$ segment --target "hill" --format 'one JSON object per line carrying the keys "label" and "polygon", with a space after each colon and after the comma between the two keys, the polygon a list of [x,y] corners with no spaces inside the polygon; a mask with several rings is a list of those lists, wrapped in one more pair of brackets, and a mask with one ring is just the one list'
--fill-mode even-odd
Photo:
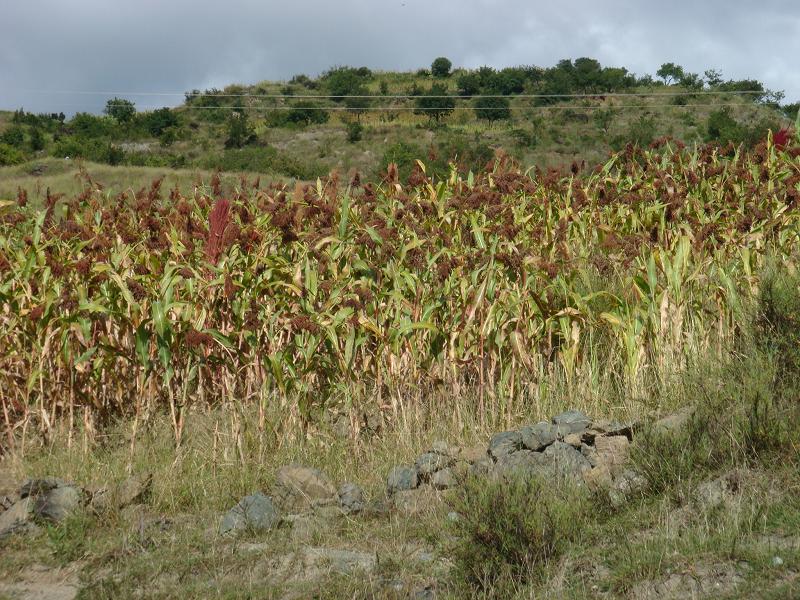
{"label": "hill", "polygon": [[[315,78],[299,74],[287,82],[269,82],[187,92],[183,104],[175,108],[146,107],[140,112],[130,99],[111,98],[103,116],[80,113],[67,120],[64,114],[35,115],[21,111],[0,114],[0,166],[20,164],[50,156],[132,167],[259,173],[268,177],[313,180],[334,171],[372,177],[385,170],[389,162],[398,163],[403,180],[419,158],[425,161],[430,172],[445,176],[452,160],[464,171],[481,169],[499,147],[525,166],[566,168],[573,163],[597,163],[630,141],[645,146],[666,135],[688,144],[710,141],[751,144],[787,123],[797,110],[797,104],[781,106],[782,94],[768,90],[756,80],[724,81],[718,72],[708,70],[704,77],[684,72],[680,66],[665,64],[659,72],[660,81],[648,75],[638,78],[623,68],[605,67],[590,58],[562,61],[550,68],[522,67],[450,71],[440,58],[431,67],[413,73],[373,72],[365,68],[335,67]],[[31,185],[51,168],[48,163],[43,174],[36,164],[21,173],[32,173]]]}

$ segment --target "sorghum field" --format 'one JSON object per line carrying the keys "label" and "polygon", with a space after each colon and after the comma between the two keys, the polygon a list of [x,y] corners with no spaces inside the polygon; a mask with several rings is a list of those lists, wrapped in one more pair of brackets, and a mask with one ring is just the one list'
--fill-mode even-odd
{"label": "sorghum field", "polygon": [[95,428],[117,416],[145,420],[169,413],[178,443],[186,413],[234,403],[263,407],[259,428],[278,426],[265,421],[269,406],[280,403],[283,418],[298,426],[319,420],[330,407],[374,404],[395,417],[415,398],[447,390],[439,400],[458,413],[461,388],[478,390],[473,399],[481,421],[506,422],[524,405],[546,401],[553,380],[594,396],[580,400],[602,410],[608,390],[627,390],[633,398],[654,381],[683,367],[688,356],[724,347],[736,328],[736,310],[757,285],[755,276],[768,254],[791,267],[800,250],[800,150],[782,133],[746,155],[731,147],[688,150],[664,140],[647,150],[631,147],[590,171],[574,164],[571,172],[524,173],[502,156],[483,173],[431,182],[421,162],[407,183],[399,181],[391,168],[382,182],[343,181],[336,177],[295,189],[243,180],[234,196],[222,197],[214,182],[188,190],[162,190],[157,180],[150,188],[110,197],[87,174],[85,191],[76,198],[49,197],[44,211],[27,209],[25,190],[4,208],[0,233],[0,347],[0,383],[6,447],[23,431],[47,436],[63,421]]}
{"label": "sorghum field", "polygon": [[[332,176],[295,188],[243,178],[234,193],[224,193],[218,177],[190,188],[162,189],[161,183],[111,196],[86,171],[78,197],[47,196],[45,207],[29,206],[25,189],[0,207],[0,383],[3,466],[9,481],[54,474],[81,484],[39,479],[0,499],[2,524],[23,510],[6,545],[0,594],[39,588],[83,597],[548,598],[795,597],[800,562],[798,452],[800,193],[800,145],[783,129],[751,149],[712,145],[689,148],[665,138],[644,149],[631,145],[596,167],[574,163],[570,169],[524,172],[502,152],[480,172],[430,178],[422,161],[404,182],[392,163],[380,182]],[[73,498],[69,513],[52,505],[55,498]]]}

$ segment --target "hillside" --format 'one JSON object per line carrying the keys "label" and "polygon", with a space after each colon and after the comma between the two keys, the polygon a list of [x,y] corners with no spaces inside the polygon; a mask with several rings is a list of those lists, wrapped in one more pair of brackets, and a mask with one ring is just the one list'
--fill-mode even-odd
{"label": "hillside", "polygon": [[[415,73],[372,72],[364,68],[337,67],[314,79],[300,74],[290,81],[228,86],[224,89],[187,92],[184,104],[172,109],[140,106],[127,99],[110,99],[105,117],[80,113],[67,120],[63,115],[34,115],[22,112],[0,114],[0,165],[36,162],[47,156],[133,167],[260,173],[268,178],[312,180],[336,170],[345,175],[357,172],[366,177],[376,176],[391,162],[398,163],[402,180],[406,178],[417,158],[425,161],[430,172],[446,176],[449,162],[455,160],[463,172],[481,169],[500,147],[524,166],[567,168],[574,163],[595,164],[630,141],[645,146],[666,135],[688,144],[711,141],[751,144],[793,120],[797,105],[781,105],[782,94],[766,90],[758,80],[724,81],[718,72],[708,71],[705,78],[679,70],[661,72],[662,82],[650,76],[636,77],[623,68],[604,67],[590,59],[576,59],[545,69],[533,67],[444,71],[435,76],[425,68]],[[49,163],[12,172],[17,176],[33,174],[26,187],[48,187]],[[130,182],[132,188],[147,182]]]}

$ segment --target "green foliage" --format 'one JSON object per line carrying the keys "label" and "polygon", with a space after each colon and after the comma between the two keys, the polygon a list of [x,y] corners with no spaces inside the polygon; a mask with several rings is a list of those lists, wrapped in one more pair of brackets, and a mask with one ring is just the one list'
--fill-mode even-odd
{"label": "green foliage", "polygon": [[349,143],[353,143],[362,140],[363,126],[357,121],[347,123],[347,139]]}
{"label": "green foliage", "polygon": [[438,57],[432,62],[430,72],[434,77],[441,78],[449,77],[451,73],[452,63],[447,57]]}
{"label": "green foliage", "polygon": [[448,94],[446,86],[439,84],[433,84],[426,94],[416,97],[415,104],[414,114],[423,115],[428,116],[431,120],[437,123],[452,113],[455,108],[456,103],[454,98]]}
{"label": "green foliage", "polygon": [[30,146],[32,151],[37,152],[42,150],[45,148],[46,142],[45,137],[42,131],[39,127],[33,127],[30,131]]}
{"label": "green foliage", "polygon": [[662,64],[656,73],[657,76],[663,80],[666,85],[670,85],[681,80],[685,74],[683,67],[674,63],[671,62]]}
{"label": "green foliage", "polygon": [[720,85],[723,81],[722,72],[716,69],[709,69],[704,72],[704,78],[709,87],[714,88]]}
{"label": "green foliage", "polygon": [[240,148],[255,141],[255,136],[249,123],[246,113],[242,112],[233,112],[228,120],[227,135],[225,142],[225,148]]}
{"label": "green foliage", "polygon": [[654,118],[643,114],[637,119],[631,122],[628,127],[626,132],[622,135],[615,137],[611,144],[613,148],[620,149],[629,143],[644,148],[649,146],[654,140],[656,136],[656,126]]}
{"label": "green foliage", "polygon": [[452,532],[457,540],[452,555],[459,578],[480,591],[490,591],[494,588],[528,583],[541,574],[543,568],[558,559],[568,544],[578,539],[589,508],[588,498],[580,490],[530,478],[517,477],[506,480],[466,479],[451,507],[460,516],[451,526]]}
{"label": "green foliage", "polygon": [[230,148],[219,154],[212,155],[204,160],[203,167],[210,170],[233,171],[247,171],[261,173],[275,173],[301,179],[314,179],[325,174],[325,169],[311,161],[300,162],[280,152],[275,148],[270,146],[247,146],[240,148]]}
{"label": "green foliage", "polygon": [[404,180],[408,178],[416,161],[422,154],[421,150],[416,146],[405,142],[398,142],[388,147],[385,152],[381,161],[382,169],[385,170],[390,163],[395,163],[398,167],[401,179]]}
{"label": "green foliage", "polygon": [[24,129],[19,125],[13,125],[0,134],[0,143],[20,149],[23,147],[25,140]]}
{"label": "green foliage", "polygon": [[328,122],[329,118],[329,112],[317,104],[306,101],[301,102],[297,102],[290,111],[287,112],[285,118],[286,122],[291,123],[304,125],[321,124]]}
{"label": "green foliage", "polygon": [[177,113],[166,107],[149,112],[140,115],[140,119],[143,127],[152,135],[156,137],[161,137],[166,130],[172,128],[177,128],[180,124],[180,120]]}
{"label": "green foliage", "polygon": [[136,111],[134,103],[126,99],[116,98],[116,97],[107,101],[104,111],[104,113],[113,118],[120,123],[127,123],[133,120],[136,113]]}
{"label": "green foliage", "polygon": [[107,136],[111,134],[113,129],[113,121],[87,113],[77,113],[68,123],[68,129],[76,135],[86,138],[98,138]]}
{"label": "green foliage", "polygon": [[372,72],[365,67],[357,68],[344,66],[331,69],[322,75],[321,79],[326,88],[335,101],[343,101],[345,96],[366,95],[366,85],[372,78]]}
{"label": "green foliage", "polygon": [[709,116],[706,123],[706,139],[709,141],[715,141],[724,144],[730,142],[739,143],[742,138],[742,132],[738,122],[733,118],[732,113],[729,107],[724,107],[714,111]]}
{"label": "green foliage", "polygon": [[23,163],[26,159],[25,154],[19,149],[13,146],[0,142],[0,166],[8,166]]}
{"label": "green foliage", "polygon": [[492,122],[500,120],[509,119],[511,115],[509,99],[502,97],[480,97],[475,99],[474,106],[475,115],[478,119],[485,120]]}

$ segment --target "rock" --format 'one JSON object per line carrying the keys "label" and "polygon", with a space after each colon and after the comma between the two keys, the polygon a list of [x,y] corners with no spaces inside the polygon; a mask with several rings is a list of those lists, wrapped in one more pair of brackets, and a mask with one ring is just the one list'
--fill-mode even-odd
{"label": "rock", "polygon": [[624,435],[630,440],[632,440],[634,430],[637,425],[633,422],[620,422],[616,420],[604,419],[592,422],[589,429],[594,435],[602,435],[617,436]]}
{"label": "rock", "polygon": [[583,478],[589,489],[599,492],[602,491],[608,491],[612,486],[615,481],[608,465],[604,464],[600,464],[583,473]]}
{"label": "rock", "polygon": [[485,456],[473,463],[469,468],[468,473],[474,477],[487,477],[492,473],[495,467],[494,461],[488,456]]}
{"label": "rock", "polygon": [[339,503],[343,511],[347,514],[353,514],[358,513],[364,510],[364,493],[362,488],[356,484],[352,483],[343,483],[338,490]]}
{"label": "rock", "polygon": [[33,505],[33,499],[29,498],[23,498],[13,504],[6,510],[0,514],[0,539],[8,535],[16,533],[20,533],[30,529],[32,525],[31,521]]}
{"label": "rock", "polygon": [[451,446],[445,441],[441,440],[437,440],[432,444],[430,452],[432,452],[453,458],[458,457],[461,448]]}
{"label": "rock", "polygon": [[379,517],[383,517],[391,513],[392,505],[389,499],[381,497],[377,497],[371,499],[366,505],[363,512],[364,516],[376,518]]}
{"label": "rock", "polygon": [[580,411],[576,410],[570,410],[557,415],[552,419],[552,423],[558,427],[559,431],[566,435],[573,433],[581,433],[589,428],[591,421],[587,415]]}
{"label": "rock", "polygon": [[56,488],[68,485],[71,485],[65,481],[58,478],[50,477],[38,479],[29,479],[20,487],[19,494],[20,498],[25,498],[31,496],[35,497],[46,493]]}
{"label": "rock", "polygon": [[541,451],[557,440],[557,428],[551,424],[543,421],[532,426],[527,426],[520,429],[521,439],[523,446],[529,450],[534,451]]}
{"label": "rock", "polygon": [[626,436],[609,436],[595,438],[594,453],[595,465],[600,464],[604,464],[608,466],[610,471],[615,474],[621,470],[628,461],[630,446],[630,442]]}
{"label": "rock", "polygon": [[387,490],[389,494],[393,494],[397,492],[415,489],[418,485],[417,469],[405,466],[397,466],[392,469],[389,474],[387,480]]}
{"label": "rock", "polygon": [[426,452],[418,457],[415,463],[417,474],[421,481],[428,481],[433,474],[452,465],[455,461],[448,456],[434,452]]}
{"label": "rock", "polygon": [[313,514],[305,514],[301,515],[297,515],[291,521],[292,526],[291,531],[291,536],[292,540],[303,543],[309,543],[314,541],[315,536],[317,536],[326,529],[326,521],[323,519]]}
{"label": "rock", "polygon": [[432,487],[424,487],[415,489],[398,491],[394,494],[392,499],[395,510],[407,516],[414,516],[432,510],[438,503],[440,499],[438,494]]}
{"label": "rock", "polygon": [[431,485],[438,490],[449,489],[458,485],[458,481],[454,473],[450,468],[445,468],[445,469],[435,472],[431,478]]}
{"label": "rock", "polygon": [[628,468],[615,478],[608,494],[612,505],[619,507],[632,497],[643,492],[647,486],[647,480],[640,474]]}
{"label": "rock", "polygon": [[276,526],[279,520],[278,512],[270,498],[258,492],[244,498],[224,515],[221,521],[219,532],[223,534],[234,531],[243,530],[266,531]]}
{"label": "rock", "polygon": [[522,448],[522,438],[519,431],[508,431],[496,434],[491,438],[489,446],[489,454],[496,459],[518,451]]}
{"label": "rock", "polygon": [[583,444],[581,435],[574,433],[572,433],[565,436],[563,442],[579,450]]}
{"label": "rock", "polygon": [[65,485],[67,486],[57,487],[47,492],[36,497],[34,504],[34,512],[37,517],[56,522],[61,521],[81,507],[84,503],[84,498],[82,490],[73,486]]}
{"label": "rock", "polygon": [[599,460],[595,446],[588,445],[584,443],[581,446],[580,450],[582,455],[587,458],[593,468],[599,465]]}
{"label": "rock", "polygon": [[473,464],[488,457],[487,449],[483,446],[472,446],[474,447],[461,448],[458,454],[458,459],[468,463]]}
{"label": "rock", "polygon": [[587,471],[591,469],[591,464],[580,452],[570,445],[563,442],[556,441],[551,445],[546,448],[542,455],[549,459],[548,466],[552,467],[555,474],[578,481],[582,481],[582,475]]}
{"label": "rock", "polygon": [[683,431],[687,426],[694,415],[695,409],[691,406],[686,406],[678,412],[660,419],[654,423],[653,428],[656,433],[663,435],[675,435]]}
{"label": "rock", "polygon": [[94,510],[101,512],[114,509],[120,510],[130,505],[141,503],[149,494],[152,488],[153,476],[149,473],[131,476],[119,484],[110,488],[103,488],[92,494],[90,505]]}
{"label": "rock", "polygon": [[327,573],[334,573],[348,575],[358,571],[367,573],[373,571],[377,565],[377,557],[375,553],[368,553],[355,551],[315,547],[306,547],[301,550],[303,566],[306,572],[316,572],[317,576]]}
{"label": "rock", "polygon": [[521,450],[512,454],[501,457],[496,463],[494,472],[494,476],[507,478],[512,477],[526,477],[536,475],[545,475],[549,463],[542,453],[525,450]]}
{"label": "rock", "polygon": [[705,510],[712,510],[720,506],[724,505],[731,500],[731,488],[727,477],[720,477],[712,480],[703,482],[694,490],[693,497],[696,503]]}
{"label": "rock", "polygon": [[318,506],[338,503],[339,497],[334,485],[323,472],[314,468],[293,465],[281,467],[276,474],[276,484],[274,490],[275,503],[284,513],[298,513],[308,511]]}

